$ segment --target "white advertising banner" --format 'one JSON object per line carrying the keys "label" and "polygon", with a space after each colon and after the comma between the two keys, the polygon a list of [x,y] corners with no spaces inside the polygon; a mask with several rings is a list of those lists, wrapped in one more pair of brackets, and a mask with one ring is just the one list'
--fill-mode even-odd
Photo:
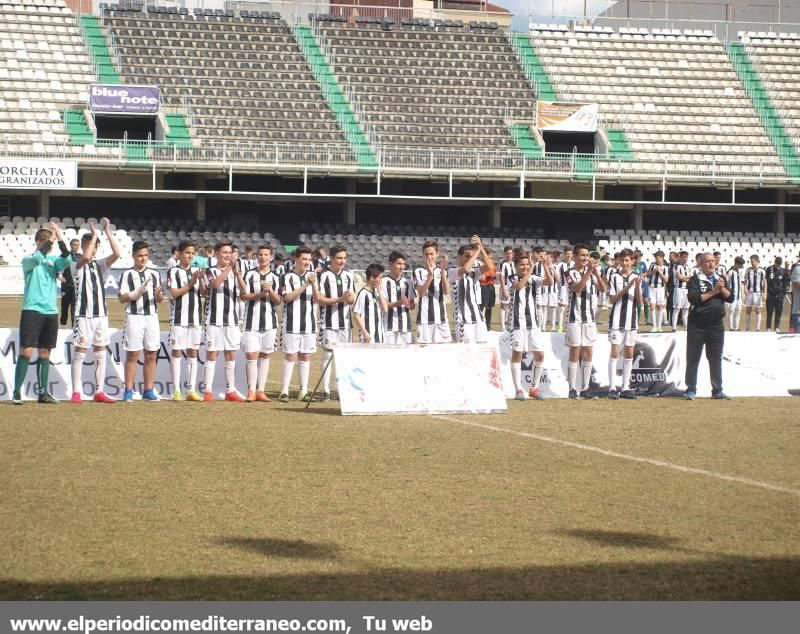
{"label": "white advertising banner", "polygon": [[541,131],[551,132],[556,131],[586,133],[594,133],[597,129],[599,113],[599,104],[588,104],[561,102],[536,101],[536,127]]}
{"label": "white advertising banner", "polygon": [[[722,368],[724,390],[731,396],[786,396],[800,387],[800,373],[796,370],[800,352],[800,335],[791,334],[726,332]],[[685,388],[686,332],[673,333],[640,333],[634,351],[631,387],[643,396],[674,396],[683,395]],[[564,344],[564,334],[550,333],[545,339],[547,346],[545,352],[544,373],[539,386],[546,398],[566,398],[568,394],[567,373],[568,349]],[[599,334],[593,352],[592,372],[589,393],[602,397],[607,395],[609,388],[608,363],[610,347],[606,334]],[[510,368],[511,353],[507,333],[492,332],[490,336],[500,352],[502,379],[506,398],[514,398],[514,391]],[[698,374],[698,396],[710,396],[711,390],[707,359],[702,356]],[[522,384],[526,391],[531,387],[533,374],[533,354],[525,354],[522,363]],[[621,385],[622,359],[617,366],[617,386]]]}
{"label": "white advertising banner", "polygon": [[77,176],[78,170],[76,161],[37,159],[11,159],[0,157],[0,188],[31,189],[73,189],[77,187]]}
{"label": "white advertising banner", "polygon": [[378,345],[348,344],[335,346],[334,353],[342,415],[410,414],[477,413],[504,413],[507,408],[500,379],[499,352],[491,345],[416,345],[399,347]]}

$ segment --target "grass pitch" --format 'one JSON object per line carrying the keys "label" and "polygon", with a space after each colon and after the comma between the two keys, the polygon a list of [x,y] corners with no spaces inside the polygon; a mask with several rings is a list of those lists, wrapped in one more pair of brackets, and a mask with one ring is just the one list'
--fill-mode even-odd
{"label": "grass pitch", "polygon": [[[800,599],[800,440],[796,398],[770,398],[724,402],[671,400],[510,402],[507,416],[340,417],[334,404],[315,404],[306,412],[300,404],[162,403],[0,406],[0,599]],[[0,325],[16,325],[18,302],[0,301]],[[280,363],[272,363],[271,378],[276,379]]]}

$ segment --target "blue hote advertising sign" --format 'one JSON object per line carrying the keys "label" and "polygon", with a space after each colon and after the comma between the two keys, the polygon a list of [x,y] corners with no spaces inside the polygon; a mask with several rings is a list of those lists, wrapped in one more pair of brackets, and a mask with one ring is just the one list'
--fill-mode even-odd
{"label": "blue hote advertising sign", "polygon": [[155,115],[159,112],[160,100],[159,88],[154,86],[106,85],[99,85],[95,84],[90,87],[90,108],[93,112],[103,114],[130,115]]}

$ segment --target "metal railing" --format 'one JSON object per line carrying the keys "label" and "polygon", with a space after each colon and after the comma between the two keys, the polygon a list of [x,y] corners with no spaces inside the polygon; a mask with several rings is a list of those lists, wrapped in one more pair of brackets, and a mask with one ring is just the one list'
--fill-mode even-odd
{"label": "metal railing", "polygon": [[[597,154],[548,154],[538,158],[527,158],[516,150],[487,150],[473,149],[378,146],[376,150],[377,166],[374,171],[411,175],[464,177],[489,176],[515,177],[523,173],[526,178],[559,179],[593,179],[612,182],[638,180],[656,181],[669,180],[727,182],[733,179],[740,183],[787,184],[791,181],[781,165],[754,160],[739,163],[698,160],[685,156],[675,156],[649,160],[624,161]],[[84,167],[122,167],[206,169],[244,169],[248,171],[327,171],[362,172],[354,158],[350,146],[345,144],[251,143],[205,142],[201,146],[184,148],[162,141],[100,140],[91,145],[79,146],[64,144],[22,149],[5,139],[0,141],[0,156],[11,158],[75,159]]]}

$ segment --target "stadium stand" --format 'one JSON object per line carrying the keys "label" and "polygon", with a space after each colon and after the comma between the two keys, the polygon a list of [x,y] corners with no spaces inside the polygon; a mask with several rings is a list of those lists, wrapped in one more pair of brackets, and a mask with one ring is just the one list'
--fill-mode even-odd
{"label": "stadium stand", "polygon": [[[434,146],[474,150],[518,150],[509,127],[512,122],[531,121],[535,97],[530,83],[503,31],[494,24],[481,23],[466,26],[456,21],[430,23],[417,20],[403,20],[401,24],[386,28],[386,22],[364,18],[357,19],[355,24],[348,24],[339,16],[317,16],[315,34],[326,51],[339,84],[354,89],[347,97],[356,100],[375,135],[375,142],[388,146],[424,148]],[[392,165],[392,157],[388,155],[383,160]]]}
{"label": "stadium stand", "polygon": [[[698,168],[685,159],[700,160],[717,167],[718,172],[745,173],[762,170],[766,173],[784,174],[779,158],[738,78],[724,45],[709,31],[663,29],[620,28],[618,32],[609,27],[577,27],[571,32],[566,25],[536,25],[533,33],[537,51],[562,99],[599,103],[603,111],[624,117],[630,145],[639,163],[671,163],[673,169],[690,173]],[[625,169],[642,169],[637,163],[630,163]]]}
{"label": "stadium stand", "polygon": [[195,136],[206,142],[225,141],[265,144],[340,144],[347,148],[348,144],[321,92],[289,27],[276,13],[244,11],[240,18],[231,11],[196,10],[192,15],[185,9],[154,7],[113,10],[113,6],[105,14],[105,22],[113,36],[120,55],[120,74],[125,82],[155,84],[160,87],[165,105],[179,106],[189,103]]}
{"label": "stadium stand", "polygon": [[767,267],[777,255],[787,262],[795,262],[797,254],[798,233],[779,233],[707,232],[699,233],[675,229],[664,229],[643,231],[606,229],[596,229],[594,235],[599,238],[598,246],[608,253],[613,253],[622,249],[632,247],[641,250],[647,260],[658,250],[669,251],[687,250],[692,261],[696,253],[707,251],[720,251],[723,263],[730,266],[735,256],[743,256],[747,261],[752,254],[759,255],[763,267]]}
{"label": "stadium stand", "polygon": [[[63,120],[64,111],[83,108],[87,100],[88,85],[95,79],[91,60],[85,47],[74,15],[62,0],[3,0],[0,16],[0,148],[9,153],[60,153],[69,140]],[[90,143],[68,149],[76,156],[97,154],[97,148]]]}

